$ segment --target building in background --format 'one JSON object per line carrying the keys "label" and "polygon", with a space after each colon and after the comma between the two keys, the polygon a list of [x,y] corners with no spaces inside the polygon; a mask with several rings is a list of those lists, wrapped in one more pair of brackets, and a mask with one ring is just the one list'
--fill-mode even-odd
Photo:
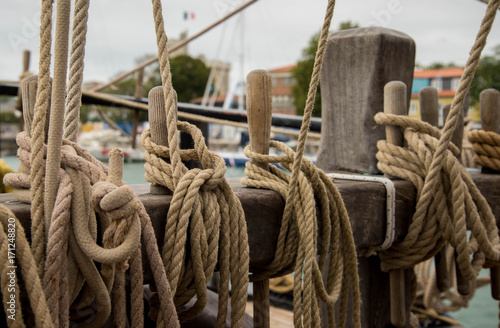
{"label": "building in background", "polygon": [[295,83],[295,78],[293,77],[292,70],[296,65],[291,65],[282,67],[269,70],[272,80],[272,104],[273,112],[276,113],[295,115],[296,111],[293,101],[292,87]]}
{"label": "building in background", "polygon": [[448,104],[451,104],[459,86],[461,76],[464,70],[462,67],[451,67],[450,68],[419,70],[415,70],[412,88],[412,93],[409,111],[409,117],[420,118],[419,91],[425,87],[434,87],[438,90],[439,104],[439,124],[441,127],[443,123],[442,108]]}

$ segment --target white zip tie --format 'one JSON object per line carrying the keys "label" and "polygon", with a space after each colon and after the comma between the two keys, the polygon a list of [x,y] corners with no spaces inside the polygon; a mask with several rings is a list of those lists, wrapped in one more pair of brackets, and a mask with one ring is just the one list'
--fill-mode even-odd
{"label": "white zip tie", "polygon": [[337,173],[329,173],[326,175],[335,179],[346,180],[353,180],[360,181],[377,182],[381,183],[385,186],[387,194],[386,201],[386,235],[384,241],[381,245],[377,247],[377,250],[385,250],[391,247],[394,241],[395,235],[395,216],[396,196],[396,192],[394,184],[391,180],[387,178],[364,175],[343,174]]}

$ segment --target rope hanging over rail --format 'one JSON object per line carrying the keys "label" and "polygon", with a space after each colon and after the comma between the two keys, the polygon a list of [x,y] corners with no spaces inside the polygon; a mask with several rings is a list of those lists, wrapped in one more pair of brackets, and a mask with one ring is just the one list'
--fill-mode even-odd
{"label": "rope hanging over rail", "polygon": [[[274,190],[278,192],[286,199],[286,203],[274,261],[261,273],[255,273],[252,279],[257,280],[268,277],[281,275],[294,267],[294,327],[317,327],[321,325],[319,300],[327,305],[329,325],[345,326],[348,294],[352,291],[353,301],[353,310],[352,325],[360,328],[360,301],[356,251],[348,216],[342,199],[332,180],[303,156],[307,134],[312,112],[328,35],[334,8],[335,1],[329,1],[317,51],[296,153],[282,143],[271,141],[269,147],[274,147],[283,152],[284,156],[270,156],[252,152],[249,146],[245,148],[245,155],[252,160],[246,164],[245,173],[248,177],[242,179],[242,183],[249,186]],[[293,174],[290,176],[270,164],[268,171],[256,163],[279,163]],[[317,231],[316,207],[320,207],[321,232]],[[336,321],[334,305],[340,299],[339,317]],[[322,281],[322,270],[328,264],[327,282]],[[331,254],[327,264],[327,254]],[[315,258],[319,252],[319,260]]]}
{"label": "rope hanging over rail", "polygon": [[[408,233],[404,240],[398,243],[388,250],[380,253],[382,269],[386,271],[411,267],[434,256],[444,245],[448,244],[456,251],[458,267],[462,275],[470,281],[474,281],[486,260],[497,262],[500,260],[500,243],[495,219],[487,203],[464,168],[455,157],[459,153],[457,148],[451,144],[451,139],[483,48],[500,4],[500,0],[491,0],[489,4],[463,74],[447,120],[442,133],[428,124],[407,117],[378,113],[375,117],[376,123],[403,127],[408,148],[398,147],[381,140],[377,145],[379,149],[377,155],[379,169],[388,174],[411,181],[417,189],[417,204]],[[467,225],[471,230],[471,235],[467,235]]]}
{"label": "rope hanging over rail", "polygon": [[[141,248],[141,235],[149,259],[155,282],[158,287],[162,320],[158,323],[158,327],[178,327],[179,323],[167,277],[157,245],[151,222],[143,206],[131,189],[122,183],[123,155],[118,151],[112,152],[109,169],[72,141],[63,138],[63,123],[61,119],[66,109],[66,137],[75,139],[75,128],[78,122],[81,93],[82,74],[88,4],[88,0],[76,0],[68,98],[65,89],[70,1],[57,1],[56,51],[54,81],[52,86],[49,76],[50,67],[52,0],[44,0],[42,4],[41,25],[41,52],[37,94],[34,117],[32,125],[33,139],[25,132],[19,134],[17,140],[19,147],[18,156],[25,167],[31,168],[30,173],[10,174],[5,177],[5,182],[15,188],[15,194],[20,200],[32,202],[32,254],[23,249],[18,258],[38,327],[68,327],[71,313],[78,320],[85,320],[88,327],[100,327],[107,321],[112,309],[114,314],[114,324],[119,327],[127,326],[125,287],[125,272],[129,269],[131,278],[131,324],[135,327],[143,327],[143,286]],[[16,238],[20,245],[28,245],[20,224],[16,222],[18,228]],[[50,120],[48,146],[45,142],[45,122],[50,107]],[[25,323],[20,319],[14,322],[8,322],[10,327],[22,327]],[[98,230],[102,232],[103,247],[96,243]],[[97,268],[95,262],[101,263],[101,273]],[[94,212],[99,212],[99,223]],[[47,307],[51,315],[47,319]],[[97,305],[97,312],[91,309]]]}
{"label": "rope hanging over rail", "polygon": [[[165,186],[174,192],[166,222],[164,247],[162,254],[176,306],[184,305],[196,295],[197,299],[194,307],[178,315],[181,321],[187,320],[196,316],[204,309],[207,299],[206,284],[213,274],[216,264],[219,263],[220,278],[219,295],[219,309],[217,317],[217,327],[224,327],[225,323],[229,296],[229,281],[231,285],[231,322],[233,327],[242,327],[246,303],[248,283],[249,257],[246,223],[240,201],[234,194],[224,177],[225,164],[222,158],[213,152],[208,151],[201,133],[196,127],[186,122],[178,122],[176,108],[174,91],[171,79],[166,37],[162,13],[161,0],[152,0],[165,106],[169,147],[158,145],[151,141],[149,130],[144,132],[141,139],[146,151],[146,179],[152,183]],[[179,150],[178,131],[189,133],[194,141],[194,150]],[[188,170],[181,160],[198,160],[204,168]]]}

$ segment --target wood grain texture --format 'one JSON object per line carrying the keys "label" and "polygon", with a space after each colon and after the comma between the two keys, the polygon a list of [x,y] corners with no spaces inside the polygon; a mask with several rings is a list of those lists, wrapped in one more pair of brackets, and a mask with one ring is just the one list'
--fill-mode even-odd
{"label": "wood grain texture", "polygon": [[406,97],[408,104],[411,94],[415,56],[415,42],[407,35],[398,31],[377,27],[344,30],[332,33],[328,41],[321,76],[322,120],[322,136],[316,165],[325,171],[345,170],[364,173],[381,174],[376,166],[377,141],[385,138],[384,127],[375,123],[374,114],[383,111],[383,87],[386,83],[396,80],[404,82],[408,86]]}
{"label": "wood grain texture", "polygon": [[[148,94],[148,113],[151,135],[151,139],[154,143],[165,146],[168,146],[168,136],[167,123],[163,90],[162,86],[158,86],[151,89]],[[171,191],[167,187],[151,184],[151,193],[163,195],[171,194]]]}

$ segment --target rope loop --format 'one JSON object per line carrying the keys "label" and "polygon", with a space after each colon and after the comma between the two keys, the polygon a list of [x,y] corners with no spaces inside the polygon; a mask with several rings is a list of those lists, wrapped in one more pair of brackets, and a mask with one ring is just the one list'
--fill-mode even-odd
{"label": "rope loop", "polygon": [[[374,118],[378,124],[397,123],[405,128],[404,135],[408,148],[390,145],[383,141],[378,142],[379,151],[376,156],[379,161],[378,168],[383,172],[412,182],[417,190],[417,207],[409,228],[408,234],[402,242],[396,244],[390,249],[381,253],[383,271],[401,268],[409,268],[435,255],[445,243],[449,243],[456,251],[458,264],[463,274],[470,280],[475,279],[486,259],[497,261],[500,257],[500,245],[495,219],[487,203],[464,168],[456,157],[458,154],[456,146],[449,146],[436,180],[440,182],[429,193],[424,193],[424,186],[432,166],[432,161],[438,149],[440,134],[426,124],[407,117],[400,117],[396,120],[393,115],[378,113]],[[469,225],[472,234],[467,236],[466,229]]]}
{"label": "rope loop", "polygon": [[[356,250],[348,217],[340,194],[330,178],[307,158],[303,158],[297,180],[297,193],[293,199],[287,198],[292,177],[274,165],[269,165],[269,170],[263,169],[261,163],[278,163],[288,171],[296,170],[295,163],[297,154],[282,142],[270,141],[270,148],[274,148],[285,155],[271,156],[254,153],[248,145],[244,150],[245,155],[251,159],[246,165],[245,170],[246,177],[241,180],[242,184],[252,187],[269,189],[280,193],[290,205],[289,210],[284,212],[274,261],[261,272],[251,275],[254,281],[269,277],[281,276],[287,272],[294,271],[294,306],[295,326],[302,326],[297,320],[311,323],[312,327],[321,323],[316,300],[324,302],[329,310],[328,320],[331,325],[336,322],[333,308],[336,302],[340,301],[339,326],[345,326],[347,303],[347,293],[351,285],[353,293],[353,303],[354,323],[358,322],[360,310]],[[328,264],[326,283],[322,278],[322,272]],[[329,265],[327,260],[330,254]],[[322,230],[317,230],[320,225]]]}
{"label": "rope loop", "polygon": [[496,171],[500,171],[500,135],[496,133],[491,131],[477,130],[473,130],[468,133],[468,138],[472,145],[472,149],[474,153],[474,162],[479,165],[483,167],[489,168]]}

